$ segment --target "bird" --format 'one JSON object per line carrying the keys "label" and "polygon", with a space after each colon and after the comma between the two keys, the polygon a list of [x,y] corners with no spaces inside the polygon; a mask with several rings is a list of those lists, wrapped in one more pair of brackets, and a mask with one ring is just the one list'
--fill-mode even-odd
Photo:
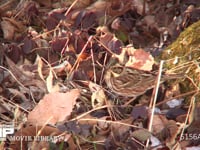
{"label": "bird", "polygon": [[[110,67],[106,70],[105,76],[104,74],[104,79],[106,83],[108,88],[114,93],[120,96],[131,97],[136,98],[141,95],[145,93],[147,91],[151,89],[155,86],[157,78],[157,73],[152,71],[146,71],[137,69],[130,67],[119,65],[115,65]],[[171,75],[173,76],[168,75],[163,75],[162,74],[161,83],[167,80],[168,79],[173,79],[181,77],[178,75]]]}

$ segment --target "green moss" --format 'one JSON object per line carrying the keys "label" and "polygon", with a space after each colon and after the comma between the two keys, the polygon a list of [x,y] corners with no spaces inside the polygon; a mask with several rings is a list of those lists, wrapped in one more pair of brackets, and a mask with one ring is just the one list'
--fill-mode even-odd
{"label": "green moss", "polygon": [[192,54],[195,54],[198,58],[200,54],[200,51],[197,51],[197,47],[198,49],[200,45],[200,21],[198,21],[187,28],[182,32],[175,42],[174,42],[169,46],[166,49],[161,55],[161,59],[167,59],[174,58],[176,56],[183,57],[181,56],[186,56],[194,51],[196,52]]}
{"label": "green moss", "polygon": [[189,77],[186,79],[181,84],[181,89],[183,93],[188,92],[199,88],[200,86],[200,66],[199,68],[200,60],[200,21],[198,21],[187,28],[180,34],[176,41],[166,48],[159,57],[160,60],[166,60],[164,65],[169,71],[177,73],[183,73],[187,75]]}

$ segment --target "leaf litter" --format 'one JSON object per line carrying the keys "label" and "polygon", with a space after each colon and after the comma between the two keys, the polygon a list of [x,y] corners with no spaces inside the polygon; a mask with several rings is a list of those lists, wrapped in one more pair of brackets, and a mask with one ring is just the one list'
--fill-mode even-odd
{"label": "leaf litter", "polygon": [[[166,48],[177,39],[180,33],[199,20],[199,1],[174,1],[166,0],[161,2],[157,0],[151,1],[129,0],[89,1],[72,0],[66,1],[29,1],[3,0],[0,4],[0,15],[1,19],[0,27],[0,124],[7,124],[14,123],[15,133],[7,136],[7,140],[0,143],[1,148],[20,149],[79,149],[181,149],[196,148],[200,146],[199,113],[199,103],[195,104],[196,93],[186,92],[181,91],[181,81],[167,82],[161,85],[157,94],[157,102],[152,110],[150,103],[153,98],[152,93],[155,94],[155,90],[150,90],[135,99],[113,93],[105,84],[104,75],[113,62],[123,66],[153,72],[158,72],[159,57]],[[33,138],[42,136],[53,137],[63,137],[53,141],[38,140]],[[11,136],[32,137],[28,140],[12,141]],[[196,88],[196,83],[189,74],[188,81]],[[150,119],[154,120],[149,128]],[[189,43],[183,40],[182,45]],[[188,97],[191,101],[184,101]],[[168,71],[164,67],[163,72]],[[157,110],[152,114],[153,109]]]}

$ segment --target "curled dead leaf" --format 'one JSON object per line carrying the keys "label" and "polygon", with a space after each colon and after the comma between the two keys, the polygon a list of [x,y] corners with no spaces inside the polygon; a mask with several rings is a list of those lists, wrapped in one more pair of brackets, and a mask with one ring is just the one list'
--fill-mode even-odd
{"label": "curled dead leaf", "polygon": [[129,47],[125,48],[129,56],[129,58],[128,62],[124,65],[135,68],[142,70],[151,71],[152,69],[152,67],[154,63],[154,58],[151,56],[152,55],[142,49],[136,49],[132,47]]}
{"label": "curled dead leaf", "polygon": [[106,98],[106,96],[103,89],[102,88],[102,87],[92,82],[89,82],[89,87],[92,93],[91,99],[92,101],[92,106],[93,108],[103,106],[105,102]]}
{"label": "curled dead leaf", "polygon": [[54,86],[53,81],[53,77],[54,79],[53,74],[53,72],[50,68],[49,73],[49,75],[46,80],[46,84],[48,92],[50,93],[55,92],[59,92],[60,90],[60,88],[58,84],[55,84]]}

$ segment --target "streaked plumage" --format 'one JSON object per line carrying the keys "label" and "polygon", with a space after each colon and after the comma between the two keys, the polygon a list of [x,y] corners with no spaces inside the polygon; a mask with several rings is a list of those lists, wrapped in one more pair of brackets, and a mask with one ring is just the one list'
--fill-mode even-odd
{"label": "streaked plumage", "polygon": [[[129,97],[135,97],[139,96],[143,94],[148,90],[153,88],[155,86],[156,78],[157,80],[157,75],[151,72],[135,69],[118,65],[117,66],[113,66],[108,69],[105,74],[104,78],[107,85],[110,90],[118,95]],[[166,81],[164,80],[168,78],[170,79],[177,78],[177,76],[173,76],[171,77],[167,75],[168,76],[163,76],[162,81]]]}

